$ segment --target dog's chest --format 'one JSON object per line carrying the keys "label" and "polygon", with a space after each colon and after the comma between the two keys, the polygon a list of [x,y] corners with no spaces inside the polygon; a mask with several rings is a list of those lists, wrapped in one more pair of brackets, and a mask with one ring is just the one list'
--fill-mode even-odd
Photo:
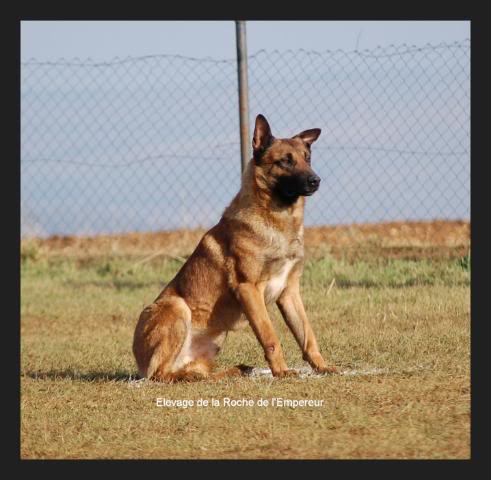
{"label": "dog's chest", "polygon": [[268,278],[264,292],[265,303],[268,303],[277,299],[283,291],[286,285],[288,278],[290,272],[293,267],[298,261],[298,259],[286,259],[282,264],[279,270],[277,270]]}

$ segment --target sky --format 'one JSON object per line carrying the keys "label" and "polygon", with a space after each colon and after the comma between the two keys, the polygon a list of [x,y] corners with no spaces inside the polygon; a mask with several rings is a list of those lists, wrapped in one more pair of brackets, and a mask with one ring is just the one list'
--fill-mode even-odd
{"label": "sky", "polygon": [[[24,235],[116,233],[214,225],[240,185],[235,35],[235,22],[163,22],[23,21],[21,27],[21,61],[36,60],[21,67],[21,228]],[[247,22],[251,123],[256,113],[266,114],[276,135],[285,137],[307,128],[321,127],[323,132],[313,148],[313,166],[323,180],[320,191],[308,201],[306,225],[469,217],[470,164],[469,159],[469,67],[467,47],[424,50],[399,56],[372,57],[376,47],[462,42],[470,37],[470,23],[449,21],[404,22],[264,22]],[[36,65],[62,58],[72,62],[78,58],[109,63],[107,67]],[[174,59],[166,54],[197,58],[226,59],[227,63]],[[343,50],[339,55],[298,53],[299,49],[321,52]],[[110,62],[131,56],[137,61]],[[139,62],[138,56],[157,56]],[[346,52],[369,50],[366,55]]]}
{"label": "sky", "polygon": [[[21,25],[21,59],[25,60],[31,57],[41,60],[78,57],[102,60],[119,57],[159,54],[177,54],[196,57],[235,58],[235,22],[229,21],[23,21]],[[470,37],[470,21],[465,21],[251,21],[246,24],[248,48],[248,54],[251,55],[262,49],[272,50],[300,49],[326,50],[345,49],[368,49],[391,44],[420,44],[458,41]]]}

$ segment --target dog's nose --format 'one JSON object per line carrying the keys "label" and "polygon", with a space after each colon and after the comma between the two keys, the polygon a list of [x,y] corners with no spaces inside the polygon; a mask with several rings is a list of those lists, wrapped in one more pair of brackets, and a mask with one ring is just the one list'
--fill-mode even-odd
{"label": "dog's nose", "polygon": [[307,180],[309,185],[313,187],[318,187],[320,183],[321,180],[319,176],[315,175],[310,175]]}

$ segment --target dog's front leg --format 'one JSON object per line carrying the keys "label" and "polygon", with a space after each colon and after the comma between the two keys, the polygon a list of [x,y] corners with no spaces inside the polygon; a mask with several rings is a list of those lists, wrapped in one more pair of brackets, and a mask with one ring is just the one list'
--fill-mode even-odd
{"label": "dog's front leg", "polygon": [[277,300],[277,304],[285,321],[293,334],[302,351],[304,360],[308,361],[312,368],[321,373],[333,373],[338,370],[334,367],[328,367],[319,351],[318,345],[310,323],[306,314],[300,293],[299,282],[299,276],[293,275],[290,279],[285,289]]}
{"label": "dog's front leg", "polygon": [[268,314],[263,295],[255,285],[251,283],[240,283],[236,290],[239,301],[248,320],[256,336],[263,348],[265,353],[265,357],[269,364],[272,372],[274,376],[283,376],[290,373],[286,364],[280,344]]}

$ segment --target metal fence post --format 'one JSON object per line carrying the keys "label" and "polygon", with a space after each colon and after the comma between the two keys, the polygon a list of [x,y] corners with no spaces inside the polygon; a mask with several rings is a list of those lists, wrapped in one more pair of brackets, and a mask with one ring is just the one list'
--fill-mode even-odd
{"label": "metal fence post", "polygon": [[237,56],[238,80],[239,106],[240,135],[241,147],[241,172],[243,172],[250,157],[249,120],[248,87],[247,55],[246,34],[246,30],[245,21],[236,21],[236,34]]}

